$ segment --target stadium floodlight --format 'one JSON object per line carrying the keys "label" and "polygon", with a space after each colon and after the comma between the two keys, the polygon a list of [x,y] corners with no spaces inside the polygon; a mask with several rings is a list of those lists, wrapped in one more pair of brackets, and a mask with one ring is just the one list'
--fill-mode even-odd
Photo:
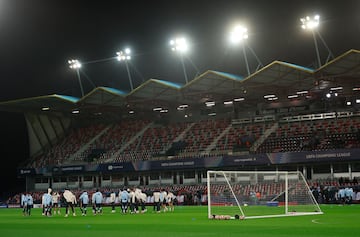
{"label": "stadium floodlight", "polygon": [[333,87],[329,89],[332,91],[342,90],[344,88],[341,86],[337,86],[339,87]]}
{"label": "stadium floodlight", "polygon": [[273,98],[277,96],[273,94],[269,94],[267,95],[262,96],[265,98],[263,99]]}
{"label": "stadium floodlight", "polygon": [[124,61],[131,60],[131,50],[128,48],[127,47],[124,51],[120,51],[116,53],[117,55],[117,60],[120,61]]}
{"label": "stadium floodlight", "polygon": [[226,105],[232,105],[233,103],[233,101],[224,101],[223,104]]}
{"label": "stadium floodlight", "polygon": [[[246,53],[244,40],[248,39],[248,29],[245,27],[240,25],[236,25],[230,33],[229,35],[229,39],[232,44],[238,44],[242,42],[242,45],[244,57],[245,62],[248,75],[249,77],[250,75],[250,71],[249,64],[247,59],[247,55]],[[259,61],[257,57],[253,51],[253,53],[257,59]],[[258,64],[261,65],[261,63]]]}
{"label": "stadium floodlight", "polygon": [[308,16],[305,17],[300,19],[300,20],[302,23],[301,27],[305,30],[310,30],[312,33],[314,41],[317,57],[318,63],[318,67],[322,67],[321,62],[320,55],[316,38],[314,31],[319,25],[320,16],[318,15],[316,15],[312,18]]}
{"label": "stadium floodlight", "polygon": [[72,69],[77,69],[81,68],[82,65],[81,64],[78,60],[74,59],[70,60],[68,60],[69,67]]}
{"label": "stadium floodlight", "polygon": [[278,99],[278,97],[271,97],[266,99],[269,101],[279,100]]}
{"label": "stadium floodlight", "polygon": [[326,62],[327,63],[331,58],[335,58],[334,57],[332,53],[326,43],[317,29],[319,28],[320,22],[320,16],[318,15],[316,15],[312,17],[308,16],[301,18],[300,19],[301,23],[301,27],[302,29],[311,31],[313,36],[315,47],[316,53],[317,55],[318,67],[320,67],[322,66],[319,49],[315,33],[317,33],[318,36],[322,42],[328,52],[328,56]]}
{"label": "stadium floodlight", "polygon": [[120,61],[124,61],[125,63],[126,68],[129,80],[131,91],[133,90],[133,84],[129,68],[128,63],[129,60],[131,60],[131,52],[130,48],[126,48],[124,51],[120,51],[116,53],[117,55],[117,60]]}
{"label": "stadium floodlight", "polygon": [[244,40],[248,38],[248,29],[245,27],[238,25],[233,28],[233,29],[230,33],[229,40],[230,38],[230,42],[236,44],[243,41]]}
{"label": "stadium floodlight", "polygon": [[298,98],[300,96],[296,94],[297,95],[288,95],[288,99]]}
{"label": "stadium floodlight", "polygon": [[242,97],[238,98],[235,98],[234,100],[235,102],[244,101],[246,99]]}
{"label": "stadium floodlight", "polygon": [[301,95],[306,94],[309,92],[306,90],[302,90],[304,91],[297,91],[296,94]]}
{"label": "stadium floodlight", "polygon": [[170,44],[171,48],[172,51],[176,51],[180,53],[184,53],[188,51],[189,48],[188,45],[186,38],[182,37],[181,38],[177,38],[173,40],[170,40]]}
{"label": "stadium floodlight", "polygon": [[188,83],[188,79],[186,70],[183,57],[183,54],[187,52],[189,48],[186,38],[182,37],[181,37],[174,39],[170,40],[170,42],[169,43],[172,51],[177,52],[179,53],[184,75],[185,81],[187,83]]}
{"label": "stadium floodlight", "polygon": [[215,101],[209,101],[205,102],[206,107],[210,107],[215,106]]}
{"label": "stadium floodlight", "polygon": [[304,29],[308,29],[312,30],[318,27],[319,25],[320,16],[318,15],[316,15],[312,18],[308,16],[305,17],[300,19],[301,23],[302,21],[302,26],[300,26]]}
{"label": "stadium floodlight", "polygon": [[82,97],[84,96],[84,93],[79,71],[82,65],[81,64],[79,61],[80,60],[74,59],[70,59],[72,60],[68,60],[69,67],[72,69],[76,70],[77,76],[80,86]]}
{"label": "stadium floodlight", "polygon": [[190,106],[187,104],[181,104],[183,105],[179,105],[177,108],[177,110],[181,111],[184,110]]}

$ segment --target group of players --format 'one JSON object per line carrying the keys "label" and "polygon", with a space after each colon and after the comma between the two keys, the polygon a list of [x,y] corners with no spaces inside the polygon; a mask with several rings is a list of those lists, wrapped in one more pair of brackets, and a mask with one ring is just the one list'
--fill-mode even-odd
{"label": "group of players", "polygon": [[33,206],[33,198],[30,193],[26,193],[21,196],[21,204],[20,204],[23,209],[23,215],[26,216],[30,216],[31,214],[31,210]]}
{"label": "group of players", "polygon": [[[87,191],[83,191],[77,199],[73,192],[68,189],[65,189],[61,196],[58,192],[53,192],[50,187],[42,196],[42,206],[43,210],[42,215],[50,217],[54,214],[61,215],[60,208],[62,202],[66,208],[65,217],[69,216],[71,210],[71,215],[76,216],[75,207],[79,204],[82,216],[86,216],[88,205],[92,203],[92,213],[95,215],[103,213],[102,206],[105,200],[103,194],[98,189],[90,196]],[[147,212],[146,203],[153,203],[153,210],[158,213],[162,211],[174,211],[174,203],[176,196],[171,192],[166,192],[164,189],[153,192],[151,197],[149,197],[139,188],[128,189],[124,188],[118,192],[118,195],[114,191],[110,193],[109,202],[113,213],[115,212],[116,202],[116,195],[118,198],[118,202],[120,203],[121,213],[125,214],[126,213],[143,213]],[[31,216],[31,209],[33,205],[33,200],[29,192],[25,195],[23,194],[21,198],[21,204],[23,208],[23,216]]]}

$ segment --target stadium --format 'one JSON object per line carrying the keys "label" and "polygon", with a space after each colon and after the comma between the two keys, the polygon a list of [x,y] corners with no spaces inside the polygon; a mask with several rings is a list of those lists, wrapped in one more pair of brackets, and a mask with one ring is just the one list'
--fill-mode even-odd
{"label": "stadium", "polygon": [[[129,92],[106,86],[99,86],[84,94],[80,79],[81,69],[76,69],[82,92],[81,98],[59,93],[0,102],[0,111],[24,114],[29,142],[29,158],[18,167],[17,175],[25,184],[25,189],[13,194],[2,207],[0,214],[0,229],[3,234],[35,236],[89,236],[126,234],[156,236],[163,234],[175,236],[237,236],[241,234],[248,236],[275,236],[291,234],[295,236],[336,236],[355,233],[359,229],[357,221],[360,196],[358,181],[360,174],[360,85],[358,81],[360,74],[360,50],[351,49],[312,67],[276,60],[266,65],[259,65],[255,71],[244,76],[217,70],[207,70],[198,74],[183,84],[168,80],[150,78],[134,88],[129,75],[131,88]],[[63,213],[69,202],[63,196],[70,189],[77,201],[84,192],[94,195],[99,190],[105,195],[102,199],[103,211],[84,214],[82,205],[76,206],[73,216]],[[62,195],[60,212],[42,215],[41,210],[44,205],[44,193],[56,191]],[[136,199],[135,211],[120,211],[122,191],[137,192],[145,193],[145,199]],[[174,193],[175,211],[158,203],[155,196],[160,192]],[[21,215],[24,193],[33,195],[34,207],[32,213]],[[140,211],[140,203],[148,208]],[[293,218],[267,218],[290,216]]]}
{"label": "stadium", "polygon": [[358,151],[359,145],[359,87],[355,79],[359,76],[360,51],[349,50],[317,70],[278,61],[272,62],[246,78],[218,71],[207,71],[183,86],[164,80],[150,79],[127,94],[114,88],[98,87],[81,98],[59,95],[49,95],[4,102],[0,104],[0,110],[25,113],[30,143],[30,160],[20,168],[19,175],[26,177],[27,190],[46,190],[49,186],[56,189],[73,188],[114,188],[131,185],[197,185],[206,183],[206,173],[207,169],[302,171],[308,180],[321,180],[338,181],[339,177],[351,182],[359,176]]}
{"label": "stadium", "polygon": [[[82,190],[102,189],[107,195],[113,190],[120,190],[124,187],[141,187],[146,192],[165,188],[176,193],[179,206],[207,204],[207,170],[216,170],[264,172],[263,178],[237,175],[229,176],[234,183],[248,183],[242,193],[261,192],[264,198],[276,189],[277,181],[273,179],[278,174],[265,175],[270,171],[300,171],[306,178],[307,185],[301,192],[310,187],[318,191],[315,203],[342,204],[335,194],[341,186],[350,186],[354,189],[353,203],[357,202],[357,180],[359,176],[359,96],[360,86],[355,83],[359,75],[360,51],[350,50],[316,70],[276,60],[245,78],[223,72],[207,71],[183,86],[168,81],[150,79],[127,94],[114,88],[98,87],[81,98],[59,95],[49,95],[2,102],[0,110],[24,113],[28,130],[31,158],[17,170],[19,176],[25,178],[27,192],[33,192],[36,203],[40,203],[41,195],[50,187],[54,190],[72,189],[78,196]],[[20,199],[19,193],[11,200],[10,205],[19,205]],[[246,207],[252,204],[249,198],[238,205]],[[218,184],[217,188],[224,192],[224,187]],[[206,210],[202,209],[202,217],[206,216]],[[226,201],[231,206],[236,202]]]}
{"label": "stadium", "polygon": [[31,157],[23,167],[19,167],[18,174],[26,178],[26,190],[43,191],[50,187],[57,190],[68,188],[77,190],[98,188],[109,189],[127,186],[174,186],[174,190],[190,188],[194,192],[206,190],[206,170],[301,171],[310,182],[310,186],[321,184],[325,186],[339,186],[339,178],[343,183],[356,185],[359,174],[358,152],[359,145],[359,87],[355,80],[359,75],[360,51],[350,50],[316,70],[276,60],[245,78],[227,73],[208,70],[184,85],[151,78],[127,94],[114,88],[98,87],[81,98],[62,95],[50,95],[4,102],[0,104],[0,110],[24,113],[28,129]]}

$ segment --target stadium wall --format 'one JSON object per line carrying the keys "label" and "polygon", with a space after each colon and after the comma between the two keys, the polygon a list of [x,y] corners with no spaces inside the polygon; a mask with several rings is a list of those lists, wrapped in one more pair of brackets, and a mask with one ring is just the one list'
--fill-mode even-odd
{"label": "stadium wall", "polygon": [[[357,164],[360,153],[360,149],[339,149],[341,150],[309,152],[283,153],[276,153],[230,156],[199,157],[182,159],[160,160],[150,161],[152,160],[117,163],[99,164],[89,164],[66,166],[55,166],[43,168],[24,168],[18,170],[18,175],[26,178],[37,177],[33,184],[29,184],[29,187],[34,187],[35,190],[43,190],[50,186],[58,188],[70,187],[74,189],[80,188],[105,187],[118,187],[124,185],[161,185],[204,183],[201,173],[209,169],[254,170],[270,169],[271,170],[301,170],[308,179],[332,179],[342,177],[360,177],[360,170],[351,168],[352,163]],[[320,164],[324,164],[325,172],[313,169]],[[341,163],[342,169],[335,168]],[[56,179],[53,177],[61,177]],[[84,178],[87,176],[91,178]]]}
{"label": "stadium wall", "polygon": [[360,157],[360,149],[338,149],[340,150],[325,151],[277,153],[255,154],[246,154],[237,156],[223,155],[225,156],[202,157],[198,157],[183,159],[159,160],[141,160],[130,162],[82,165],[62,166],[54,166],[43,168],[23,168],[19,169],[19,175],[48,174],[60,174],[84,172],[100,172],[104,173],[123,172],[132,172],[145,171],[182,169],[205,168],[214,168],[231,167],[244,166],[267,165],[271,165],[290,164],[294,163],[305,164],[321,162],[332,162],[355,161]]}

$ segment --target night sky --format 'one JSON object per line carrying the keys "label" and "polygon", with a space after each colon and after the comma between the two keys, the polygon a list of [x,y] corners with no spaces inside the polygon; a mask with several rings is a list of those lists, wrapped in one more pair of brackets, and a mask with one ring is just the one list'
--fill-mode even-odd
{"label": "night sky", "polygon": [[[211,1],[170,1],[146,0],[142,1],[54,0],[0,0],[0,101],[52,94],[61,94],[79,97],[81,93],[75,72],[68,67],[67,60],[74,58],[82,62],[82,82],[86,93],[93,89],[93,85],[111,87],[126,91],[130,89],[125,65],[115,60],[116,52],[128,47],[132,49],[132,58],[130,68],[135,88],[145,80],[153,78],[183,83],[184,77],[179,57],[170,51],[169,40],[178,36],[186,36],[191,49],[185,61],[189,79],[195,78],[195,65],[201,73],[209,69],[227,72],[239,75],[247,75],[241,47],[233,47],[228,44],[227,35],[233,23],[240,23],[248,28],[249,38],[247,42],[264,65],[279,60],[310,67],[316,61],[316,56],[313,39],[310,32],[306,32],[300,28],[300,18],[309,15],[319,14],[321,18],[319,32],[336,57],[350,49],[360,49],[360,1],[354,0],[332,1],[327,0],[299,1],[271,1],[267,0],[247,1]],[[26,127],[22,115],[0,112],[0,120],[2,164],[0,168],[2,182],[0,192],[5,192],[24,183],[16,181],[16,168],[28,155]],[[252,72],[257,66],[254,56],[248,51],[249,62]],[[319,41],[320,54],[325,59],[328,53]]]}

